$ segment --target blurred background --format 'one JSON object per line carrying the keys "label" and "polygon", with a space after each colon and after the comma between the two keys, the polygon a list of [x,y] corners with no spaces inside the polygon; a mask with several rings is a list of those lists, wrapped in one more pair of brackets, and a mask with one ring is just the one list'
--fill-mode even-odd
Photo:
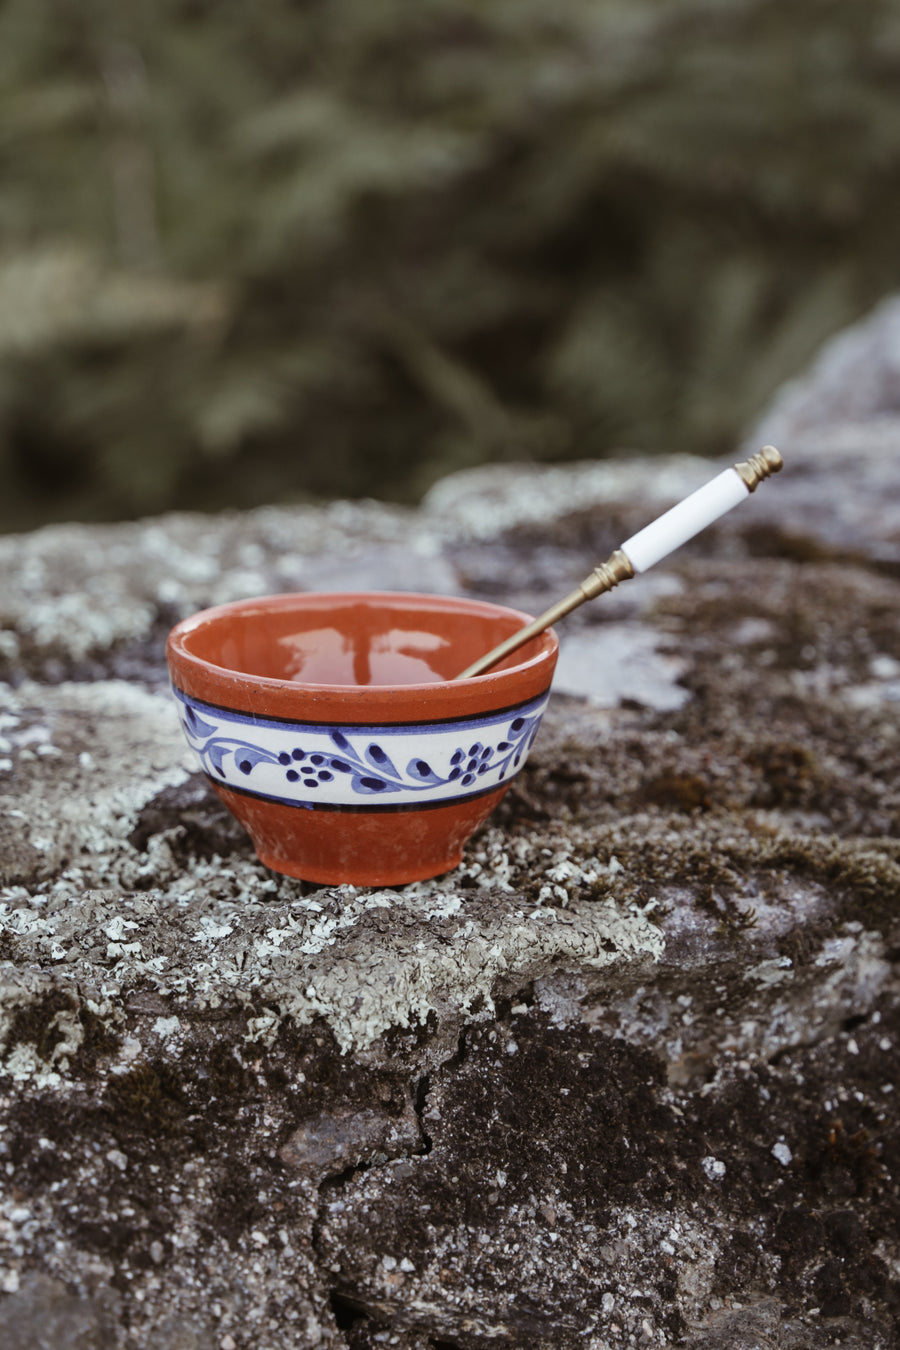
{"label": "blurred background", "polygon": [[803,367],[820,343],[900,284],[900,5],[895,0],[229,0],[3,0],[0,10],[0,530],[19,530],[57,519],[118,519],[183,508],[211,510],[346,494],[415,501],[438,476],[485,461],[555,461],[636,452],[728,453],[780,384]]}

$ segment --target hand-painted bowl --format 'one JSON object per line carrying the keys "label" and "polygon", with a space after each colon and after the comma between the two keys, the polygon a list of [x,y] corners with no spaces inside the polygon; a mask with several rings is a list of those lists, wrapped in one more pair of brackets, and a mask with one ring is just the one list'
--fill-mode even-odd
{"label": "hand-painted bowl", "polygon": [[484,675],[456,682],[452,677],[530,620],[528,614],[475,600],[409,594],[281,594],[221,606],[198,613],[173,628],[166,656],[185,734],[218,796],[247,830],[262,861],[277,872],[325,884],[393,885],[436,876],[460,864],[464,844],[504,795],[532,745],[546,705],[558,651],[556,635],[546,631]]}

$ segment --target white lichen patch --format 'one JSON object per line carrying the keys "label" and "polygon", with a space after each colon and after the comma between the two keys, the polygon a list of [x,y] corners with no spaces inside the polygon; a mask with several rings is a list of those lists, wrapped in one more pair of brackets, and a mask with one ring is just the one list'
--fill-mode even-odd
{"label": "white lichen patch", "polygon": [[[207,606],[279,590],[320,589],[315,575],[326,558],[339,559],[365,539],[369,551],[359,565],[368,586],[378,586],[378,546],[393,548],[401,535],[432,576],[440,569],[446,590],[451,588],[452,571],[436,555],[433,524],[406,509],[369,502],[337,502],[326,507],[266,508],[245,515],[220,518],[175,514],[151,521],[108,525],[60,525],[0,540],[0,619],[5,635],[0,654],[14,659],[26,648],[48,657],[78,662],[148,637],[162,605],[187,614]],[[384,577],[385,589],[395,588],[400,574],[395,558],[393,575]]]}
{"label": "white lichen patch", "polygon": [[139,603],[129,596],[85,595],[81,592],[43,598],[29,604],[15,620],[18,635],[32,640],[37,647],[51,651],[63,647],[67,655],[76,660],[84,659],[93,651],[105,651],[117,644],[142,637],[150,628],[154,611],[148,603]]}
{"label": "white lichen patch", "polygon": [[[82,880],[89,886],[94,879],[108,882],[128,857],[122,848],[142,806],[165,787],[183,782],[192,768],[171,698],[121,681],[105,681],[92,684],[76,683],[53,686],[23,685],[15,692],[20,730],[11,733],[22,748],[13,774],[0,785],[0,820],[6,815],[26,852],[19,870],[26,873],[29,855],[40,854],[35,870],[42,876],[58,875],[65,867],[82,869]],[[57,752],[51,757],[23,758],[29,746],[52,742]],[[0,860],[0,877],[14,860],[9,853]]]}
{"label": "white lichen patch", "polygon": [[666,460],[634,458],[616,461],[587,462],[558,468],[521,464],[512,475],[508,466],[488,465],[460,472],[438,482],[426,495],[422,507],[446,530],[453,529],[464,537],[493,538],[505,530],[564,518],[575,510],[599,509],[611,502],[638,500],[652,508],[662,503],[671,504],[703,484],[710,477],[709,462],[690,455],[670,456]]}
{"label": "white lichen patch", "polygon": [[[589,904],[570,908],[566,913],[541,909],[527,913],[504,897],[497,897],[487,914],[482,906],[452,923],[430,920],[428,930],[406,905],[392,907],[390,928],[375,941],[353,945],[349,961],[346,946],[337,960],[314,974],[304,991],[300,1009],[295,994],[290,1003],[305,1019],[313,1009],[328,1020],[342,1049],[368,1045],[391,1027],[424,1023],[430,1012],[457,1011],[469,1013],[474,1006],[491,1007],[495,993],[512,989],[554,967],[600,969],[619,961],[660,958],[664,946],[660,932],[641,916],[619,912],[613,905]],[[406,938],[409,928],[420,930]]]}
{"label": "white lichen patch", "polygon": [[53,1047],[45,1057],[40,1053],[37,1045],[25,1036],[12,1042],[10,1034],[18,1016],[51,994],[59,991],[58,982],[34,971],[14,971],[8,967],[0,967],[0,1077],[5,1076],[17,1083],[28,1082],[38,1088],[58,1087],[61,1082],[61,1075],[69,1066],[70,1059],[83,1042],[84,1034],[78,1015],[78,1005],[75,988],[68,989],[69,999],[59,999],[60,1006],[51,1013],[42,1029],[42,1040]]}
{"label": "white lichen patch", "polygon": [[[621,909],[611,902],[574,902],[566,909],[525,909],[516,898],[500,891],[481,896],[447,896],[441,916],[411,887],[405,892],[320,892],[325,904],[312,913],[308,902],[220,902],[211,909],[207,897],[196,896],[185,904],[153,893],[128,897],[93,892],[77,903],[75,895],[48,914],[0,906],[0,923],[46,961],[52,943],[61,943],[69,954],[65,972],[114,992],[141,976],[163,991],[215,1005],[228,995],[241,1000],[260,995],[302,1025],[323,1017],[343,1051],[369,1046],[389,1029],[424,1023],[430,1013],[464,1016],[475,1007],[491,1008],[494,997],[557,968],[600,971],[616,963],[658,960],[665,945],[658,929],[639,913]],[[273,1035],[279,1019],[272,1018],[254,1034]],[[162,1018],[157,1032],[168,1035],[170,1023]]]}

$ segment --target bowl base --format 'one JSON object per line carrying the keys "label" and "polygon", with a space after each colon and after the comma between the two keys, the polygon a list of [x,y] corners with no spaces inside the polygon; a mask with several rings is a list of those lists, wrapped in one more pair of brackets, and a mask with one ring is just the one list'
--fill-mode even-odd
{"label": "bowl base", "polygon": [[295,864],[279,858],[268,856],[257,850],[258,859],[268,868],[283,875],[315,884],[328,885],[350,885],[362,887],[395,886],[433,878],[454,870],[462,862],[462,851],[454,858],[443,860],[440,864],[430,863],[407,868],[389,867],[376,871],[370,866],[365,866],[356,872],[349,866],[336,870],[329,868],[319,868],[303,863]]}
{"label": "bowl base", "polygon": [[210,779],[218,797],[247,830],[260,860],[272,870],[295,878],[324,885],[391,886],[429,879],[451,871],[461,863],[464,844],[508,791],[508,783],[485,795],[423,810],[407,811],[352,811],[307,810],[234,792]]}

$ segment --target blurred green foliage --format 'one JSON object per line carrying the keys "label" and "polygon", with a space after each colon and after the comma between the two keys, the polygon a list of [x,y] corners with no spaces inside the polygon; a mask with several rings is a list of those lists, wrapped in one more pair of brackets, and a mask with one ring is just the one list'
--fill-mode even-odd
{"label": "blurred green foliage", "polygon": [[178,507],[212,508],[335,493],[415,498],[438,475],[485,459],[584,458],[627,448],[724,453],[773,391],[825,338],[900,283],[900,3],[892,0],[464,0],[4,0],[0,19],[0,529],[22,528],[49,518],[114,518]]}

